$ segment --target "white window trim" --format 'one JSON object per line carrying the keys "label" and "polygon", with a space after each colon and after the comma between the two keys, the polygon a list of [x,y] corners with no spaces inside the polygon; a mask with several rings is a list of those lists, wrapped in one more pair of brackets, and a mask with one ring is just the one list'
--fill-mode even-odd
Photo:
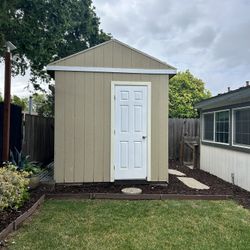
{"label": "white window trim", "polygon": [[[230,145],[230,128],[231,128],[230,124],[231,122],[230,109],[225,109],[221,110],[213,111],[203,113],[202,115],[202,142],[206,142],[211,143],[223,145]],[[225,112],[225,111],[229,112],[229,130],[228,137],[229,135],[228,141],[229,141],[228,143],[224,143],[215,141],[216,137],[216,113]],[[213,140],[205,140],[203,139],[204,137],[204,115],[206,114],[210,114],[213,113],[214,117],[214,127],[213,136]]]}
{"label": "white window trim", "polygon": [[151,181],[151,82],[143,82],[117,81],[111,81],[111,139],[110,160],[110,181],[113,182],[115,181],[115,174],[114,170],[115,160],[115,136],[114,132],[115,126],[115,97],[114,99],[115,93],[115,86],[123,85],[142,86],[147,86],[148,90],[148,101],[147,99],[148,105],[148,112],[147,117],[148,115],[147,128],[147,144],[148,142],[147,149],[147,181]]}
{"label": "white window trim", "polygon": [[234,129],[235,115],[234,111],[236,110],[245,109],[250,109],[250,106],[243,106],[245,107],[232,108],[232,129],[231,133],[232,139],[232,146],[242,148],[250,149],[250,146],[245,145],[241,144],[235,144],[234,141],[234,135],[235,137]]}
{"label": "white window trim", "polygon": [[[214,142],[215,137],[214,139],[215,134],[213,131],[213,140],[205,140],[204,137],[204,131],[205,133],[204,124],[205,124],[204,121],[204,115],[209,114],[213,114],[214,117],[214,111],[210,112],[208,112],[202,113],[202,141],[205,142]],[[215,121],[215,116],[214,119]],[[215,131],[215,128],[214,129]]]}

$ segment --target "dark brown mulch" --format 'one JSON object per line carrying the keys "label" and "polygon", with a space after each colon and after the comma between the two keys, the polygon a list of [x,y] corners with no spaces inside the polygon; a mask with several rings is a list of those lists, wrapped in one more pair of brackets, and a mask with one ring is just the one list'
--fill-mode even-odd
{"label": "dark brown mulch", "polygon": [[90,184],[86,184],[75,186],[61,185],[57,185],[53,193],[115,193],[121,193],[121,189],[125,187],[129,187],[133,186],[136,187],[141,188],[143,193],[148,194],[182,194],[193,195],[197,194],[204,195],[230,195],[241,204],[245,207],[250,208],[250,193],[238,187],[226,182],[219,178],[215,176],[205,172],[201,170],[192,170],[186,167],[180,167],[174,162],[170,162],[169,168],[176,169],[184,173],[189,177],[192,177],[201,182],[209,186],[211,188],[208,190],[200,190],[192,189],[188,187],[178,180],[176,176],[169,175],[169,184],[167,185],[152,184],[118,183],[106,183]]}
{"label": "dark brown mulch", "polygon": [[22,207],[21,207],[17,210],[13,210],[9,209],[2,211],[0,211],[0,232],[23,213],[29,209],[44,193],[46,188],[42,187],[37,188],[37,189],[30,191],[30,196],[29,200],[24,203]]}
{"label": "dark brown mulch", "polygon": [[183,166],[179,166],[176,162],[170,162],[169,168],[176,169],[184,173],[189,177],[192,177],[201,182],[209,186],[211,188],[208,190],[200,190],[199,193],[202,194],[212,194],[229,195],[243,206],[246,208],[250,209],[250,192],[247,191],[239,187],[225,181],[217,177],[202,170],[196,169],[191,169],[187,167]]}

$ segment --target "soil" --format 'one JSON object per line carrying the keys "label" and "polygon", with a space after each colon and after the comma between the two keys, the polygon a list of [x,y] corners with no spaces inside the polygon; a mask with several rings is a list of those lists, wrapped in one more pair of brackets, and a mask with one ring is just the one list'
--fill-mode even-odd
{"label": "soil", "polygon": [[173,175],[169,175],[169,184],[165,183],[154,183],[150,184],[146,183],[125,182],[115,183],[108,183],[86,184],[70,186],[71,185],[56,185],[54,190],[52,191],[44,185],[34,190],[30,191],[30,199],[18,210],[5,210],[0,213],[0,231],[2,230],[10,223],[27,210],[40,198],[42,194],[51,193],[59,194],[68,193],[121,193],[121,189],[128,187],[134,187],[141,188],[143,194],[182,194],[193,195],[197,194],[208,195],[229,195],[240,204],[244,207],[250,209],[250,193],[245,190],[226,182],[215,176],[198,169],[192,170],[187,167],[181,166],[172,161],[169,166],[169,168],[176,169],[184,173],[189,177],[192,177],[210,187],[208,190],[200,190],[192,189],[186,186]]}
{"label": "soil", "polygon": [[5,228],[12,222],[22,214],[26,211],[43,195],[45,191],[45,189],[44,187],[40,187],[36,189],[31,191],[30,192],[30,198],[24,203],[22,207],[21,207],[17,210],[9,209],[3,210],[5,211],[0,211],[0,232]]}
{"label": "soil", "polygon": [[136,187],[142,189],[142,193],[147,194],[182,194],[193,195],[197,194],[202,195],[230,195],[243,206],[250,209],[250,192],[224,181],[216,176],[212,175],[201,170],[196,169],[192,170],[184,166],[180,166],[173,161],[171,161],[169,167],[169,168],[176,169],[186,174],[187,177],[192,177],[201,182],[209,186],[211,188],[207,190],[200,190],[192,189],[182,183],[177,177],[173,175],[169,175],[169,184],[161,184],[157,183],[153,184],[143,183],[124,182],[116,183],[107,183],[87,184],[71,186],[67,185],[56,185],[55,189],[52,193],[117,193],[121,193],[121,190],[126,187]]}

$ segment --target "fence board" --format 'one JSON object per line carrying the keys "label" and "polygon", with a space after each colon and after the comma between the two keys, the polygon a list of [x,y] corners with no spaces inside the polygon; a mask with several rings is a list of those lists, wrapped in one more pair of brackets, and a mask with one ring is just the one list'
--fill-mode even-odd
{"label": "fence board", "polygon": [[[169,159],[174,160],[178,160],[179,158],[179,153],[180,143],[184,136],[200,137],[200,132],[199,119],[189,119],[173,118],[169,118]],[[189,148],[185,147],[184,152],[186,162],[187,161],[191,161],[192,159],[192,152]]]}
{"label": "fence board", "polygon": [[33,115],[26,114],[24,117],[24,128],[23,143],[22,150],[25,155],[29,155],[32,161],[37,161],[45,163],[49,162],[53,160],[54,154],[54,119],[50,118]]}

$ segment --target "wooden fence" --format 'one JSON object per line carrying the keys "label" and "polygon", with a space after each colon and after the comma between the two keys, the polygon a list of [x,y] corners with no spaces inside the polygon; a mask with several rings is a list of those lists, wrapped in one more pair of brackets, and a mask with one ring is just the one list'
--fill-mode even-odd
{"label": "wooden fence", "polygon": [[[201,136],[200,135],[200,130],[199,119],[186,119],[170,118],[169,121],[169,159],[174,160],[179,160],[180,154],[180,143],[184,138],[184,136],[197,137]],[[184,152],[185,158],[187,161],[191,161],[192,157],[192,152],[189,148],[185,148]]]}
{"label": "wooden fence", "polygon": [[22,150],[25,155],[29,155],[31,160],[46,163],[50,162],[54,157],[54,118],[49,118],[33,115],[26,114],[24,117],[23,140],[23,145]]}
{"label": "wooden fence", "polygon": [[[23,153],[30,156],[31,160],[42,162],[46,163],[53,160],[54,154],[54,118],[47,118],[35,115],[30,115],[26,114],[24,119],[23,140]],[[182,139],[186,136],[199,137],[200,134],[199,119],[185,119],[169,118],[169,159],[174,160],[179,160],[180,156],[180,143]],[[184,150],[185,159],[189,162],[192,158],[192,151],[186,147]]]}

